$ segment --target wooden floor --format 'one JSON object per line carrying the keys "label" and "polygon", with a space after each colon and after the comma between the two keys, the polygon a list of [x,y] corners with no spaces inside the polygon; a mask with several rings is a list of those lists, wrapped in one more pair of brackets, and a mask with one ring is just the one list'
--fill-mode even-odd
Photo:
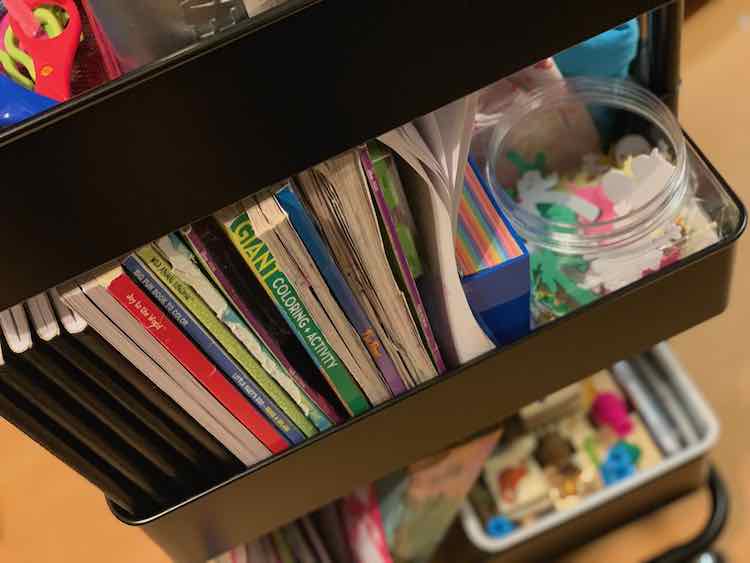
{"label": "wooden floor", "polygon": [[[0,422],[0,560],[4,563],[34,563],[58,561],[129,563],[161,563],[168,560],[140,531],[125,527],[112,518],[97,491],[6,423]],[[684,43],[681,119],[687,130],[747,203],[750,197],[750,3],[745,0],[711,0],[688,21]],[[713,457],[730,485],[733,503],[730,524],[720,544],[732,561],[745,561],[750,550],[750,537],[745,532],[750,524],[750,449],[747,445],[750,422],[750,348],[747,335],[750,300],[750,236],[740,246],[735,287],[730,310],[721,317],[674,339],[675,348],[718,413],[722,423],[722,437]],[[675,505],[605,537],[566,558],[566,563],[635,562],[696,532],[706,515],[706,497],[698,492]],[[700,299],[700,288],[696,288],[695,299]]]}

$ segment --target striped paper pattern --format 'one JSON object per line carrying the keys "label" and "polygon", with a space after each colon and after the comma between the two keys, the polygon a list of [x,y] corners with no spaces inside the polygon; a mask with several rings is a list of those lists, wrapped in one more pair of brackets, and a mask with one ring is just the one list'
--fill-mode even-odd
{"label": "striped paper pattern", "polygon": [[498,265],[523,253],[519,245],[491,201],[473,167],[467,163],[464,180],[464,190],[458,212],[458,229],[455,240],[457,262],[462,275],[467,276]]}

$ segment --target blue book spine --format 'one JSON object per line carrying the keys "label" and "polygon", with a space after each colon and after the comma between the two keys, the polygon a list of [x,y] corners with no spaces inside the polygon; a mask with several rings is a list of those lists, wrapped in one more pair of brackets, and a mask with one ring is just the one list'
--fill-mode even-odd
{"label": "blue book spine", "polygon": [[305,209],[288,183],[275,193],[276,200],[287,214],[292,225],[319,269],[325,281],[352,325],[360,336],[384,377],[393,395],[399,395],[406,389],[391,358],[387,354],[370,321],[362,309]]}
{"label": "blue book spine", "polygon": [[295,445],[304,442],[306,437],[237,363],[228,355],[217,341],[206,331],[198,320],[174,296],[170,289],[150,273],[149,269],[134,255],[129,255],[122,263],[123,268],[159,305],[175,321],[177,325],[219,369],[281,433],[290,443]]}

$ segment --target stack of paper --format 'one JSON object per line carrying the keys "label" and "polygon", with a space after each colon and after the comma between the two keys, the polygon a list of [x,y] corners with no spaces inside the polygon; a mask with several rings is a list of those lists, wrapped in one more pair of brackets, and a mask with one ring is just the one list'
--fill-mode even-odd
{"label": "stack of paper", "polygon": [[366,176],[356,152],[351,151],[327,161],[300,175],[302,192],[318,220],[320,228],[330,247],[339,267],[349,282],[362,307],[370,318],[377,334],[395,365],[402,380],[410,387],[428,380],[438,373],[423,342],[405,296],[399,287],[388,260]]}
{"label": "stack of paper", "polygon": [[476,104],[476,97],[472,95],[457,101],[381,136],[380,140],[400,156],[408,165],[409,170],[403,179],[413,201],[412,210],[423,240],[426,266],[423,297],[427,305],[438,342],[450,365],[457,366],[493,349],[494,345],[478,324],[469,306],[460,281],[455,254],[454,235],[457,229],[457,220]]}

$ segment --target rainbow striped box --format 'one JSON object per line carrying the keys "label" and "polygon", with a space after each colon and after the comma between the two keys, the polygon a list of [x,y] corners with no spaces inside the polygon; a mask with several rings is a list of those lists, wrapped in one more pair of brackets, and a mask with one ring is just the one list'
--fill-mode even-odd
{"label": "rainbow striped box", "polygon": [[466,167],[463,195],[459,206],[457,232],[455,237],[456,257],[463,287],[472,312],[487,335],[499,346],[516,340],[529,332],[531,320],[530,311],[530,273],[528,252],[523,242],[512,227],[495,201],[494,195],[471,159]]}

